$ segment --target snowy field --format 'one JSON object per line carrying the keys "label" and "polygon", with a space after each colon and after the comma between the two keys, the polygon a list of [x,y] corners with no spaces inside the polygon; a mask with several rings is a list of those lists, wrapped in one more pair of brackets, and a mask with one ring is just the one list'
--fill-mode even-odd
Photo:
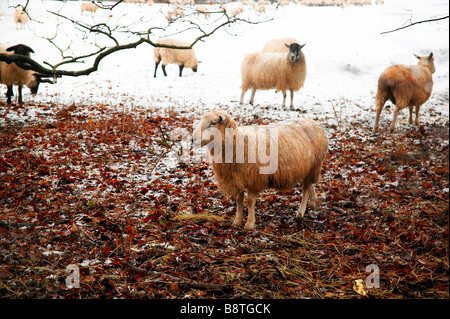
{"label": "snowy field", "polygon": [[[223,108],[234,114],[258,114],[267,118],[282,119],[306,114],[332,122],[339,117],[344,120],[353,115],[363,116],[368,121],[374,121],[374,100],[378,76],[388,66],[394,64],[417,64],[413,54],[425,55],[434,52],[436,69],[433,94],[421,111],[422,120],[426,122],[430,112],[435,116],[448,120],[449,68],[449,19],[414,26],[389,34],[379,33],[400,27],[412,22],[444,16],[449,12],[448,0],[419,1],[404,1],[388,0],[382,5],[335,7],[309,7],[291,3],[288,7],[268,6],[266,13],[259,16],[247,9],[241,17],[254,21],[268,19],[272,21],[259,24],[239,23],[217,32],[205,41],[195,44],[196,55],[201,62],[197,74],[186,68],[182,78],[178,78],[178,67],[174,65],[167,66],[168,76],[164,78],[159,68],[158,77],[154,78],[153,48],[147,44],[111,55],[102,61],[98,71],[88,76],[60,78],[55,85],[42,84],[37,95],[32,97],[26,88],[24,101],[37,105],[48,104],[60,107],[74,103],[89,104],[101,104],[125,109],[146,108],[156,115],[171,109],[199,113],[191,115],[198,118],[206,109]],[[35,50],[34,59],[41,63],[46,61],[55,64],[61,61],[60,52],[45,38],[49,37],[62,48],[70,47],[67,53],[87,53],[95,49],[92,44],[111,44],[111,41],[101,36],[94,38],[74,29],[72,23],[49,12],[57,12],[74,20],[93,24],[105,22],[109,25],[129,25],[137,30],[144,30],[151,26],[166,26],[167,22],[162,15],[171,7],[167,4],[156,4],[150,7],[145,4],[122,3],[113,10],[98,10],[95,15],[80,13],[80,1],[30,1],[28,11],[32,19],[23,30],[17,30],[12,17],[14,10],[11,6],[21,2],[11,0],[0,2],[0,45],[27,44]],[[294,102],[299,111],[286,111],[281,108],[282,95],[273,91],[257,91],[255,98],[255,108],[239,104],[241,78],[239,65],[246,54],[261,50],[267,39],[291,36],[306,44],[303,50],[306,57],[308,73],[304,88],[295,94]],[[24,110],[4,115],[20,121],[34,118],[42,109],[25,108]],[[152,40],[175,33],[178,29],[176,24],[152,36]],[[391,112],[383,112],[381,126],[386,128],[392,118]],[[193,41],[196,35],[193,31],[173,36]],[[85,64],[64,65],[61,69],[82,69],[91,65]],[[407,111],[403,111],[398,125],[407,125]],[[207,24],[212,22],[202,17],[195,20]],[[120,43],[135,41],[124,36]],[[1,89],[3,100],[7,88],[3,85]],[[250,91],[246,93],[245,101],[249,100]],[[2,116],[0,124],[6,120]]]}

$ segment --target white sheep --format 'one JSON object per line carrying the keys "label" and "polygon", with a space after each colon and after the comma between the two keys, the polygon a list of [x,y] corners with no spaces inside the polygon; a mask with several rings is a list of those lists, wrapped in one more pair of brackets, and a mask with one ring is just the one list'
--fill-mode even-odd
{"label": "white sheep", "polygon": [[99,7],[93,3],[81,3],[81,12],[83,15],[84,11],[86,11],[94,13],[98,10]]}
{"label": "white sheep", "polygon": [[258,52],[247,55],[244,59],[241,65],[242,83],[241,87],[242,91],[240,101],[241,106],[247,90],[252,89],[250,104],[253,105],[256,90],[266,90],[275,88],[278,91],[282,91],[283,97],[283,106],[286,107],[286,91],[289,90],[291,98],[290,108],[293,109],[293,100],[294,92],[303,87],[306,76],[306,63],[304,55],[301,50],[304,46],[297,43],[293,43],[289,45],[285,44],[289,49],[288,53],[266,52]]}
{"label": "white sheep", "polygon": [[196,7],[196,11],[198,14],[202,14],[206,17],[207,17],[211,14],[209,10],[206,6],[200,5]]}
{"label": "white sheep", "polygon": [[278,3],[279,6],[288,6],[290,2],[290,0],[280,0]]}
{"label": "white sheep", "polygon": [[391,100],[396,106],[393,117],[393,120],[390,126],[390,130],[394,132],[396,120],[400,110],[407,107],[409,108],[409,123],[412,124],[412,115],[414,106],[416,116],[414,125],[419,126],[419,111],[421,106],[428,100],[432,93],[433,83],[432,74],[435,72],[434,57],[432,52],[428,56],[422,57],[415,55],[419,61],[416,66],[396,65],[391,66],[382,72],[378,80],[378,87],[375,101],[376,107],[375,131],[379,126],[379,121],[382,110],[387,100]]}
{"label": "white sheep", "polygon": [[266,10],[265,6],[261,5],[257,5],[255,8],[255,12],[258,13],[265,13],[266,11]]}
{"label": "white sheep", "polygon": [[[164,76],[168,76],[164,67],[168,64],[175,64],[179,65],[179,76],[182,77],[182,72],[184,67],[191,68],[193,72],[197,72],[198,65],[198,61],[193,48],[189,49],[178,49],[159,47],[154,47],[154,54],[155,66],[154,77],[156,77],[156,74],[159,63],[162,62],[162,68]],[[189,47],[190,43],[180,40],[169,38],[163,38],[156,41],[157,44],[162,44],[181,47]]]}
{"label": "white sheep", "polygon": [[30,20],[29,19],[27,12],[24,11],[22,7],[19,7],[14,13],[14,21],[16,24],[16,31],[18,28],[19,23],[20,25],[20,29],[22,30],[25,24],[26,23]]}
{"label": "white sheep", "polygon": [[[299,183],[303,181],[303,198],[296,216],[303,218],[308,200],[314,208],[316,201],[316,194],[313,186],[319,182],[322,165],[328,153],[328,140],[323,130],[314,120],[302,118],[261,126],[240,126],[224,112],[220,110],[215,110],[204,114],[198,126],[193,133],[193,143],[197,146],[205,146],[209,149],[213,173],[219,188],[224,194],[235,197],[237,204],[236,215],[233,225],[240,226],[243,221],[243,208],[244,192],[248,191],[248,218],[244,228],[252,229],[255,224],[255,205],[258,193],[266,189],[285,190],[293,188]],[[271,153],[266,155],[269,148]]]}
{"label": "white sheep", "polygon": [[236,17],[240,14],[245,11],[245,7],[241,5],[237,5],[237,6],[231,8],[229,11],[230,16],[235,17]]}
{"label": "white sheep", "polygon": [[[7,63],[2,61],[0,64],[0,83],[7,85],[7,103],[11,103],[11,98],[13,94],[13,85],[18,85],[18,102],[21,106],[23,104],[22,97],[22,90],[23,84],[30,88],[32,94],[36,94],[41,80],[39,76],[33,71],[29,70],[25,70],[21,68],[14,63],[7,64]],[[21,44],[20,44],[6,48],[0,45],[0,53],[5,54],[18,54],[30,57],[30,52],[34,53],[34,51],[28,46]]]}
{"label": "white sheep", "polygon": [[176,7],[172,10],[170,10],[165,13],[165,18],[169,21],[167,22],[172,22],[177,18],[182,16],[183,14],[184,16],[184,9],[181,7]]}

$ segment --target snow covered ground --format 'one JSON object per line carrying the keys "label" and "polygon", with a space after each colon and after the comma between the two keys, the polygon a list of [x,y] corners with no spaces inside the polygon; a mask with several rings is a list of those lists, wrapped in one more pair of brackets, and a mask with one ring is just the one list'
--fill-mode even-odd
{"label": "snow covered ground", "polygon": [[[309,7],[291,3],[288,7],[268,6],[266,13],[259,16],[247,10],[241,17],[254,20],[275,18],[269,22],[258,24],[240,23],[218,31],[205,41],[195,44],[196,55],[201,62],[197,74],[186,68],[182,78],[178,78],[178,67],[174,65],[167,66],[168,76],[163,78],[162,71],[154,78],[153,48],[147,44],[111,55],[102,61],[98,71],[88,76],[60,78],[56,85],[42,84],[36,97],[31,96],[26,88],[24,100],[36,105],[49,104],[59,108],[74,103],[89,105],[98,103],[123,109],[148,108],[151,113],[158,114],[172,109],[193,113],[198,118],[204,111],[220,107],[234,114],[258,114],[266,118],[283,119],[306,114],[332,122],[339,117],[361,116],[370,121],[374,120],[374,100],[378,76],[388,66],[394,64],[417,64],[413,54],[426,55],[433,51],[435,57],[434,92],[422,109],[421,119],[426,122],[431,109],[433,116],[448,121],[449,109],[449,20],[421,24],[388,34],[381,33],[416,21],[444,16],[449,12],[448,0],[414,1],[386,0],[384,5],[376,5],[337,7]],[[72,41],[70,49],[78,53],[92,50],[92,43],[107,44],[112,42],[101,36],[94,38],[81,30],[74,30],[72,23],[56,16],[50,10],[84,22],[129,25],[136,30],[144,30],[150,26],[167,25],[162,14],[170,8],[168,4],[156,4],[150,7],[145,4],[122,3],[112,11],[100,10],[94,15],[80,15],[80,1],[67,2],[35,0],[30,2],[28,11],[32,19],[23,30],[17,30],[12,18],[14,5],[21,1],[0,1],[0,45],[24,43],[35,49],[34,59],[41,63],[47,61],[54,64],[62,60],[60,53],[45,37],[55,37],[53,41],[64,48]],[[303,50],[307,61],[308,73],[304,88],[295,94],[294,103],[302,112],[283,110],[281,106],[282,96],[274,91],[257,91],[255,98],[256,107],[239,106],[241,77],[240,64],[246,54],[260,50],[268,39],[293,36],[306,45]],[[0,126],[8,117],[18,120],[30,119],[45,110],[25,107],[24,111],[5,113],[0,119]],[[393,116],[387,112],[382,114],[382,127],[387,127]],[[152,39],[173,33],[177,28],[169,27],[166,32],[161,31]],[[83,69],[88,65],[63,65],[60,69]],[[177,36],[189,40],[195,39],[194,31]],[[407,111],[403,111],[399,125],[407,125]],[[209,23],[212,19],[196,18],[199,22]],[[136,40],[120,36],[121,42]],[[6,91],[4,84],[1,89],[2,100]],[[249,99],[249,91],[244,100]]]}

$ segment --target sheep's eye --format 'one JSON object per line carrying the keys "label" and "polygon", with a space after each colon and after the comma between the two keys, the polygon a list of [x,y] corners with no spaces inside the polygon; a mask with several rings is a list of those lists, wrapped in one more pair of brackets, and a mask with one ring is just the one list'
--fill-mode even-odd
{"label": "sheep's eye", "polygon": [[214,121],[210,123],[208,127],[211,127],[217,124],[218,123]]}

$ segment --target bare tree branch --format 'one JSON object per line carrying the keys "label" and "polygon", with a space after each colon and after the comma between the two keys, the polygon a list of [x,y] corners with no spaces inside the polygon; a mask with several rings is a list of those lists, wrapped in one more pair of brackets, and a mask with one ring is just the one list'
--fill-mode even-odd
{"label": "bare tree branch", "polygon": [[423,23],[438,21],[443,20],[449,18],[449,16],[448,15],[443,17],[432,19],[423,20],[408,24],[408,25],[401,27],[398,28],[393,30],[381,32],[380,34],[385,34],[395,32],[412,26],[415,25]]}
{"label": "bare tree branch", "polygon": [[[43,77],[53,77],[55,83],[57,77],[68,76],[76,77],[84,75],[88,75],[98,70],[101,60],[109,55],[119,51],[135,48],[143,43],[147,43],[154,47],[162,47],[176,49],[191,49],[198,41],[202,41],[213,34],[217,31],[235,23],[240,22],[251,24],[257,24],[273,20],[273,18],[267,18],[263,21],[253,21],[229,16],[225,11],[209,12],[221,16],[208,25],[187,19],[188,16],[195,17],[194,12],[184,17],[186,18],[179,19],[174,23],[187,24],[184,28],[179,29],[175,34],[180,34],[189,30],[195,30],[198,36],[191,42],[189,46],[179,46],[156,43],[151,40],[150,36],[156,36],[154,32],[158,31],[166,32],[166,28],[170,28],[173,23],[170,22],[166,27],[160,26],[153,26],[143,31],[133,31],[130,26],[112,25],[101,23],[90,25],[86,23],[64,15],[59,12],[47,11],[57,17],[69,22],[78,30],[87,34],[101,35],[112,41],[111,46],[99,45],[96,42],[91,44],[97,48],[89,53],[77,55],[71,54],[67,55],[63,52],[70,48],[71,44],[65,49],[61,49],[54,41],[56,35],[52,38],[45,38],[60,51],[63,61],[56,63],[43,62],[43,65],[28,57],[22,55],[10,54],[0,54],[0,60],[8,63],[15,63],[20,67],[27,70],[33,70]],[[80,70],[69,70],[59,69],[62,65],[66,65],[74,63],[85,63],[87,58],[96,57],[90,67]],[[91,2],[104,9],[112,9],[124,0],[118,0],[112,5],[104,5],[101,0],[92,0]],[[117,36],[123,33],[136,38],[130,42],[121,45]],[[224,18],[223,23],[219,20]]]}

